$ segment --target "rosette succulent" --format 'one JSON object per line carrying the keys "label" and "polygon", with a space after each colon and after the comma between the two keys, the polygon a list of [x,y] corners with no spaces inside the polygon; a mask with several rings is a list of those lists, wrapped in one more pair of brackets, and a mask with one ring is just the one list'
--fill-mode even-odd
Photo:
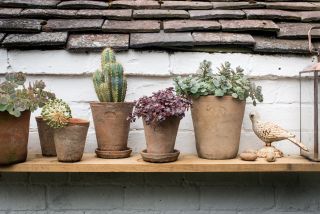
{"label": "rosette succulent", "polygon": [[45,105],[42,109],[41,115],[43,119],[50,127],[55,128],[61,128],[67,125],[68,125],[69,119],[72,118],[71,110],[68,104],[60,99],[54,99],[56,100],[51,100],[45,104]]}
{"label": "rosette succulent", "polygon": [[34,111],[38,108],[43,106],[47,102],[50,100],[55,99],[55,94],[44,90],[46,86],[42,80],[36,81],[31,84],[30,82],[28,86],[25,86],[26,79],[26,75],[21,72],[15,73],[8,73],[5,77],[5,81],[1,82],[0,79],[0,112],[4,112],[6,111],[10,114],[16,117],[21,116],[21,112],[28,111]]}
{"label": "rosette succulent", "polygon": [[152,124],[156,124],[160,123],[173,116],[178,117],[181,119],[185,116],[185,112],[190,108],[191,102],[187,99],[181,96],[174,95],[174,89],[171,87],[164,90],[161,90],[157,92],[154,92],[152,96],[145,96],[139,99],[135,104],[135,108],[133,113],[130,117],[131,121],[134,122],[137,116],[138,118],[142,117],[148,125]]}
{"label": "rosette succulent", "polygon": [[263,102],[262,90],[261,86],[257,86],[253,83],[245,76],[241,67],[237,67],[235,70],[231,68],[231,64],[228,62],[223,63],[219,69],[218,67],[218,73],[214,74],[212,72],[211,66],[211,62],[204,60],[200,65],[198,73],[184,78],[180,77],[176,77],[174,80],[175,87],[178,94],[190,97],[195,97],[211,95],[222,97],[223,96],[231,96],[235,98],[243,101],[250,97],[255,105],[259,102]]}

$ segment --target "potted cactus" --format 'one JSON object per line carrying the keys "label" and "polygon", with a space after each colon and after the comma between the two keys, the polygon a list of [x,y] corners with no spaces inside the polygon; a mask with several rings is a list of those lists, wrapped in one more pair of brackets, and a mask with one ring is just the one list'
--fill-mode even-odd
{"label": "potted cactus", "polygon": [[93,83],[98,98],[100,102],[91,102],[90,104],[92,111],[98,146],[96,153],[99,158],[125,158],[130,156],[132,150],[127,147],[128,134],[130,127],[130,123],[127,119],[132,112],[134,104],[133,102],[125,102],[125,99],[127,87],[127,83],[122,65],[116,61],[116,57],[114,51],[109,48],[103,50],[101,57],[101,69],[93,73]]}
{"label": "potted cactus", "polygon": [[130,118],[133,123],[137,117],[143,119],[144,129],[147,146],[147,149],[141,152],[143,159],[150,162],[169,162],[176,161],[179,155],[179,151],[174,149],[178,129],[180,121],[185,115],[185,111],[189,109],[191,102],[187,99],[183,97],[174,95],[174,88],[167,88],[167,89],[156,92],[151,96],[145,96],[141,98],[136,102],[134,111]]}
{"label": "potted cactus", "polygon": [[48,101],[42,109],[41,116],[48,126],[54,129],[53,135],[55,144],[58,161],[63,162],[77,162],[81,160],[83,155],[87,134],[89,126],[89,121],[81,119],[72,118],[71,110],[68,104],[60,99],[57,99]]}
{"label": "potted cactus", "polygon": [[20,72],[18,73],[10,73],[5,76],[5,81],[0,82],[0,165],[6,165],[25,161],[27,157],[27,150],[29,133],[30,113],[38,108],[43,106],[45,102],[55,97],[54,94],[44,90],[46,84],[42,81],[36,81],[32,84],[25,86],[26,76]]}
{"label": "potted cactus", "polygon": [[256,86],[244,75],[243,70],[239,66],[235,70],[231,68],[231,65],[228,61],[221,65],[216,74],[212,74],[211,63],[205,60],[200,65],[199,72],[195,75],[184,78],[178,77],[174,79],[175,86],[178,94],[189,96],[192,100],[192,106],[191,110],[195,134],[197,152],[199,157],[209,159],[231,159],[236,157],[238,153],[241,130],[246,102],[246,100],[249,96],[253,101],[253,105],[256,105],[257,101],[262,102],[263,98],[260,86]]}

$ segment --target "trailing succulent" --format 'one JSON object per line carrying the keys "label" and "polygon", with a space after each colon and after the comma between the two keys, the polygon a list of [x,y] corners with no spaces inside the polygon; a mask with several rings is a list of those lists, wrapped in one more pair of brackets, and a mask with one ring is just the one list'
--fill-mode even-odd
{"label": "trailing succulent", "polygon": [[263,101],[262,89],[261,86],[257,86],[248,79],[244,74],[242,68],[238,67],[235,70],[231,68],[231,64],[228,62],[223,63],[219,69],[218,67],[218,73],[214,74],[212,72],[211,66],[211,62],[204,60],[200,65],[198,73],[195,75],[191,75],[185,78],[179,77],[174,78],[174,82],[177,93],[181,95],[195,97],[203,96],[212,95],[220,97],[225,96],[231,96],[235,98],[243,101],[250,97],[255,105],[259,102]]}
{"label": "trailing succulent", "polygon": [[9,73],[5,75],[5,81],[1,82],[0,80],[0,112],[4,112],[6,111],[10,114],[16,117],[20,117],[22,112],[29,110],[34,112],[38,108],[43,106],[48,100],[55,99],[55,94],[44,90],[46,86],[42,80],[36,81],[31,84],[30,82],[28,86],[25,86],[26,79],[26,75],[21,72],[15,73]]}
{"label": "trailing succulent", "polygon": [[181,119],[185,116],[185,111],[189,109],[191,102],[185,98],[180,96],[175,95],[173,87],[171,87],[164,90],[162,90],[153,93],[153,95],[149,97],[145,96],[139,99],[135,104],[135,108],[133,114],[129,117],[132,122],[134,122],[137,116],[138,118],[142,117],[145,121],[147,125],[153,124],[155,125],[164,121],[169,118],[173,116],[178,117]]}
{"label": "trailing succulent", "polygon": [[56,100],[51,100],[45,104],[45,105],[42,109],[41,115],[43,119],[50,127],[55,128],[61,128],[67,125],[68,125],[69,119],[72,118],[71,110],[68,104],[60,99],[54,99]]}
{"label": "trailing succulent", "polygon": [[93,75],[93,81],[95,90],[97,95],[100,102],[123,102],[125,99],[127,87],[127,81],[123,73],[124,73],[122,65],[116,61],[115,53],[111,48],[107,48],[102,51],[101,57],[101,70],[97,70]]}

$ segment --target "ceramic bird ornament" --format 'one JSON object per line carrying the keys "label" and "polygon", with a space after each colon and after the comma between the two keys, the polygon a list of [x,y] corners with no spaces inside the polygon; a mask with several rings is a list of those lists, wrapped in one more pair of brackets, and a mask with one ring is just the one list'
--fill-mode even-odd
{"label": "ceramic bird ornament", "polygon": [[265,158],[269,152],[274,152],[277,158],[282,157],[283,157],[283,153],[282,152],[271,145],[274,142],[284,140],[288,140],[298,146],[302,149],[308,152],[308,148],[297,139],[295,135],[286,130],[282,128],[278,125],[274,123],[270,122],[265,122],[261,121],[258,113],[256,112],[251,112],[249,115],[250,119],[252,123],[252,127],[255,134],[267,145],[258,151],[258,157],[261,157]]}

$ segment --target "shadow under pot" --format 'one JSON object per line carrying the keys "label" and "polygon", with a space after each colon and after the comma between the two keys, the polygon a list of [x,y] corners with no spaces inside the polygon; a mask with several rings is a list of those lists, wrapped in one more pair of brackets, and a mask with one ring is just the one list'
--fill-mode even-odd
{"label": "shadow under pot", "polygon": [[132,151],[127,145],[130,126],[130,122],[127,117],[133,112],[134,102],[120,102],[116,103],[110,102],[92,102],[90,104],[92,112],[98,146],[96,150],[97,157],[106,159],[125,158],[129,157]]}
{"label": "shadow under pot", "polygon": [[30,111],[23,111],[20,117],[16,117],[11,115],[7,112],[0,112],[0,165],[8,165],[16,163],[25,162],[27,157],[28,142],[29,134],[30,115]]}
{"label": "shadow under pot", "polygon": [[37,127],[38,125],[38,131],[40,142],[42,154],[44,156],[57,156],[54,141],[54,128],[52,128],[44,121],[42,117],[36,117]]}
{"label": "shadow under pot", "polygon": [[156,124],[151,124],[147,125],[144,119],[143,120],[144,129],[146,142],[147,146],[147,149],[142,151],[141,153],[143,160],[156,163],[172,162],[177,160],[180,153],[179,151],[174,149],[175,147],[175,143],[178,130],[180,122],[180,118],[176,117],[171,117],[160,123]]}
{"label": "shadow under pot", "polygon": [[193,99],[191,110],[195,135],[197,152],[200,158],[221,160],[226,159],[232,159],[236,157],[238,153],[240,141],[241,130],[244,114],[246,102],[245,101],[241,101],[230,96],[221,97],[211,96],[202,96],[197,99]]}
{"label": "shadow under pot", "polygon": [[63,162],[77,162],[81,160],[84,152],[84,149],[88,131],[89,125],[89,121],[75,118],[71,118],[68,125],[62,128],[56,129],[54,131],[54,139],[57,155],[58,161]]}

